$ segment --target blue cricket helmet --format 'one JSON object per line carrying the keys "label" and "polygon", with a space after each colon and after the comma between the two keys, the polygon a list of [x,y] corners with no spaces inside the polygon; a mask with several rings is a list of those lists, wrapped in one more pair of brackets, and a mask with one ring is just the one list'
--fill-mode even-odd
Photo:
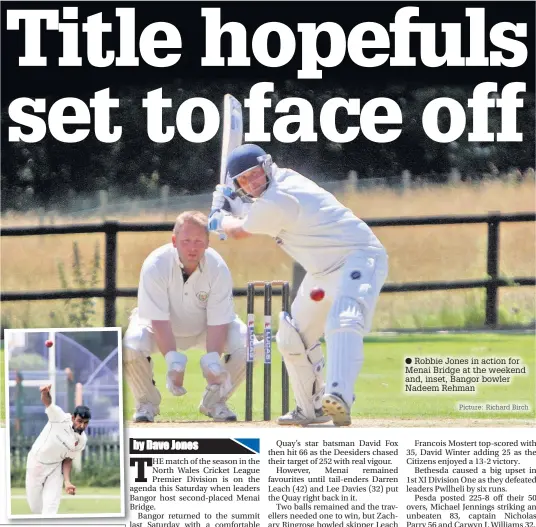
{"label": "blue cricket helmet", "polygon": [[232,151],[227,159],[227,177],[232,180],[236,193],[243,199],[250,201],[251,196],[244,191],[240,186],[237,179],[239,176],[256,167],[262,167],[266,176],[266,183],[264,190],[267,188],[272,179],[272,163],[271,156],[265,152],[262,148],[254,144],[243,144]]}
{"label": "blue cricket helmet", "polygon": [[227,160],[227,173],[229,177],[233,179],[248,170],[257,166],[261,166],[262,160],[267,154],[262,148],[254,144],[243,144],[232,151]]}

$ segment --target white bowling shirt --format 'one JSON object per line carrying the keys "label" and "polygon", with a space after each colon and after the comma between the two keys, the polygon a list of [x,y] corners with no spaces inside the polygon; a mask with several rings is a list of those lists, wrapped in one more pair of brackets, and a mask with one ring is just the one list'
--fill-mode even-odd
{"label": "white bowling shirt", "polygon": [[45,410],[49,420],[34,443],[30,452],[30,456],[35,460],[44,464],[53,464],[60,463],[67,458],[73,459],[85,448],[87,441],[87,437],[85,433],[79,434],[74,431],[71,414],[66,413],[57,405],[51,404]]}
{"label": "white bowling shirt", "polygon": [[221,256],[211,248],[207,249],[197,269],[184,282],[181,263],[176,249],[170,242],[154,251],[147,257],[142,267],[138,295],[138,312],[141,324],[150,326],[151,320],[170,320],[174,337],[186,337],[200,335],[208,326],[229,324],[235,318],[232,291],[233,285],[229,268]]}
{"label": "white bowling shirt", "polygon": [[279,246],[310,273],[325,273],[340,267],[344,262],[347,256],[357,249],[370,247],[383,248],[380,242],[365,222],[357,217],[331,194],[309,179],[290,169],[279,169],[274,165],[273,180],[264,194],[253,202],[243,226],[244,230],[253,234],[266,234],[275,238]]}

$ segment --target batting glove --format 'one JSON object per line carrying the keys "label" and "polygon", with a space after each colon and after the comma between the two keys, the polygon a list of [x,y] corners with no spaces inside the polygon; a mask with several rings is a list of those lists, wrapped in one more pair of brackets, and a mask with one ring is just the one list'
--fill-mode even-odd
{"label": "batting glove", "polygon": [[229,212],[235,217],[241,217],[243,210],[243,202],[233,190],[231,187],[221,184],[216,186],[216,189],[213,193],[212,210],[221,210]]}
{"label": "batting glove", "polygon": [[220,234],[224,234],[222,223],[224,216],[225,218],[225,213],[220,209],[216,209],[218,210],[213,210],[210,214],[208,224],[208,232],[215,232]]}
{"label": "batting glove", "polygon": [[223,186],[221,185],[217,185],[215,190],[213,193],[213,197],[212,201],[211,210],[212,211],[222,210],[224,208],[226,201],[226,199],[223,192],[221,188]]}

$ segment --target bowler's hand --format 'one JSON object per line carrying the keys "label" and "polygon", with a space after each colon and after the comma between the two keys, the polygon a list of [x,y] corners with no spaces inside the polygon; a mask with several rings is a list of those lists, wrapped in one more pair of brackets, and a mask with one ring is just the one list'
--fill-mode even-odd
{"label": "bowler's hand", "polygon": [[52,398],[50,393],[51,387],[52,389],[52,384],[48,384],[50,385],[45,385],[41,387],[40,388],[40,397],[42,402],[45,406],[47,409],[52,403]]}
{"label": "bowler's hand", "polygon": [[71,495],[75,495],[76,493],[76,486],[71,483],[66,481],[65,484],[65,490],[67,494]]}

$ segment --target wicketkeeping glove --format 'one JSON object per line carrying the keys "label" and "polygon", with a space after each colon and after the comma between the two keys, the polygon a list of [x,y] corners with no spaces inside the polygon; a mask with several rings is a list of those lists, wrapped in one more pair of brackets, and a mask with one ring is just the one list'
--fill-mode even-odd
{"label": "wicketkeeping glove", "polygon": [[183,353],[175,351],[170,351],[165,355],[165,359],[168,369],[166,377],[166,387],[174,396],[181,396],[186,394],[186,389],[182,386],[177,386],[173,381],[174,373],[184,373],[185,371],[187,360],[187,356]]}

